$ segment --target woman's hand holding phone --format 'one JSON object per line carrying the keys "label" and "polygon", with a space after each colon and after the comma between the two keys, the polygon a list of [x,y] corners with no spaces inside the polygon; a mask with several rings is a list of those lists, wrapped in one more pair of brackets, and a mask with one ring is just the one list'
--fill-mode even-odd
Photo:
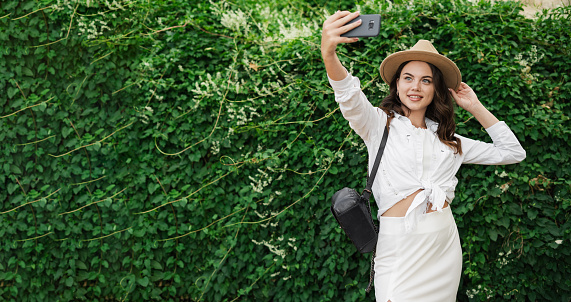
{"label": "woman's hand holding phone", "polygon": [[322,57],[334,55],[338,44],[343,43],[350,43],[357,42],[359,38],[341,37],[341,35],[357,27],[361,24],[361,20],[353,23],[347,24],[350,21],[359,16],[359,12],[351,13],[347,11],[338,11],[326,20],[323,25],[321,45]]}
{"label": "woman's hand holding phone", "polygon": [[351,43],[356,42],[360,39],[349,37],[341,37],[341,35],[359,26],[362,22],[357,22],[346,24],[350,21],[359,16],[359,12],[351,13],[347,11],[338,11],[326,20],[323,25],[321,45],[322,58],[328,75],[332,80],[338,81],[344,79],[347,75],[346,71],[344,67],[337,56],[336,51],[337,45],[341,43]]}

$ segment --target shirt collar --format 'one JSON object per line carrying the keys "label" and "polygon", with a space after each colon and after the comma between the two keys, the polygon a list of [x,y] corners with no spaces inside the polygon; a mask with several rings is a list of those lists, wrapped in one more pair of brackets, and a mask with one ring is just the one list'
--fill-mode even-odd
{"label": "shirt collar", "polygon": [[425,122],[427,126],[427,128],[434,132],[436,132],[438,128],[438,123],[435,122],[430,119],[425,117]]}
{"label": "shirt collar", "polygon": [[[425,122],[427,126],[427,129],[432,130],[430,131],[436,132],[438,128],[438,123],[437,123],[426,117],[425,118]],[[404,120],[409,121],[409,119],[405,116],[401,115],[398,113],[393,111],[394,114],[397,119],[404,121]]]}

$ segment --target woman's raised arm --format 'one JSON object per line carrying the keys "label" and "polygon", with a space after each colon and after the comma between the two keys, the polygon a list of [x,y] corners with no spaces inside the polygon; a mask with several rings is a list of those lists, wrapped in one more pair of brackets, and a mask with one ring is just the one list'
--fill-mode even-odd
{"label": "woman's raised arm", "polygon": [[347,11],[338,11],[326,20],[323,25],[321,45],[321,50],[323,61],[325,65],[327,73],[332,80],[339,81],[345,78],[347,75],[346,71],[336,54],[336,48],[339,43],[352,43],[358,41],[358,38],[341,37],[341,34],[347,32],[360,25],[361,21],[346,25],[345,24],[358,16],[359,12],[351,13]]}

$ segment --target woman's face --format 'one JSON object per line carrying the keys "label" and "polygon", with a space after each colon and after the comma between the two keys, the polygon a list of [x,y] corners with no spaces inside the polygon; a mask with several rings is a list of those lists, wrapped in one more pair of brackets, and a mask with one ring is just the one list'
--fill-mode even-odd
{"label": "woman's face", "polygon": [[[435,92],[435,88],[433,82],[433,76],[431,68],[426,62],[418,61],[412,61],[404,66],[398,79],[397,80],[397,89],[400,100],[410,111],[425,114],[427,107],[431,104]],[[406,112],[406,108],[402,109]]]}

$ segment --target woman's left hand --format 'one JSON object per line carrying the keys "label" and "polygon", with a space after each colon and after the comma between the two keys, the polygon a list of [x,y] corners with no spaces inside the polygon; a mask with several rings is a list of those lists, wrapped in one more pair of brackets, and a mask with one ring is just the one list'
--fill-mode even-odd
{"label": "woman's left hand", "polygon": [[466,83],[462,82],[459,87],[456,91],[449,89],[449,90],[457,104],[462,108],[471,113],[480,123],[486,129],[500,121],[482,105],[475,93]]}
{"label": "woman's left hand", "polygon": [[472,111],[478,107],[482,106],[482,105],[475,93],[470,86],[463,82],[459,86],[459,88],[455,91],[449,88],[449,90],[457,104],[459,106],[472,114]]}

